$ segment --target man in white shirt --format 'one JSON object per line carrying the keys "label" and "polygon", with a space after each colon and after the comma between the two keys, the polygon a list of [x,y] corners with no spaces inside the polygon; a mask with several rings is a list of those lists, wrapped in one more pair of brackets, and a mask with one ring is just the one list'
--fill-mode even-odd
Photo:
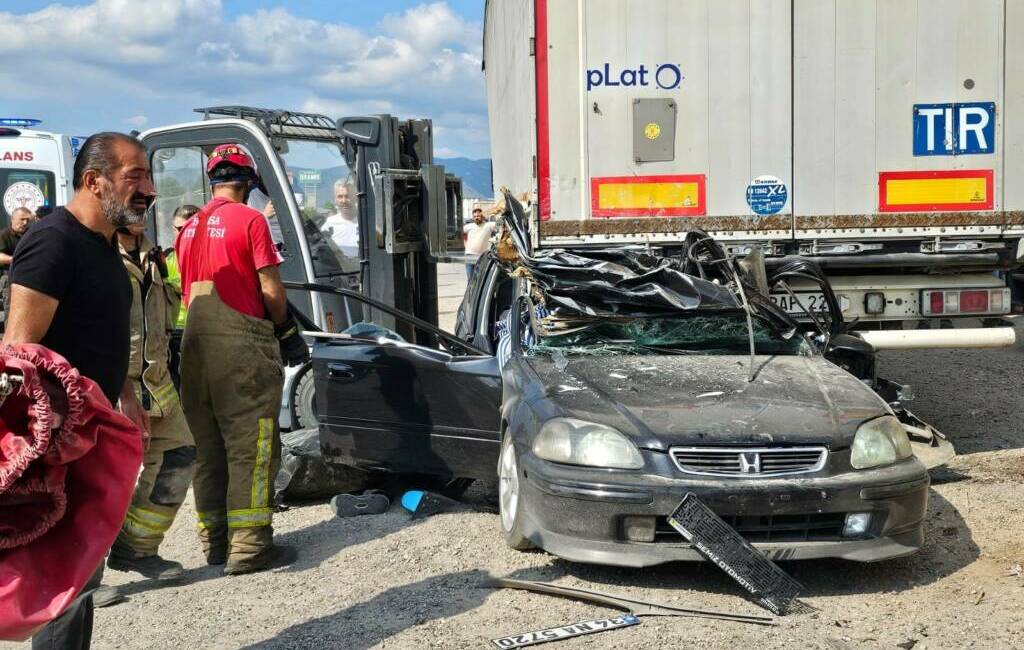
{"label": "man in white shirt", "polygon": [[[473,222],[464,226],[465,246],[465,253],[473,255],[481,255],[489,248],[491,237],[496,227],[496,223],[486,221],[481,208],[475,208],[472,213]],[[471,280],[475,264],[466,264],[467,276]]]}
{"label": "man in white shirt", "polygon": [[329,235],[331,239],[345,257],[359,259],[359,226],[350,186],[345,180],[339,179],[334,185],[336,212],[326,218],[321,229],[324,233]]}

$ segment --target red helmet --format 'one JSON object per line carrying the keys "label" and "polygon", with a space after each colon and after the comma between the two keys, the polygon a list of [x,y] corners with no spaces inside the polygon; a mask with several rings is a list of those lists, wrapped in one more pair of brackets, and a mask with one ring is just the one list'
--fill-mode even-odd
{"label": "red helmet", "polygon": [[251,157],[238,144],[221,144],[216,147],[210,155],[206,167],[207,175],[212,176],[215,169],[219,166],[225,164],[229,164],[239,168],[251,170],[252,174],[256,176],[256,167]]}

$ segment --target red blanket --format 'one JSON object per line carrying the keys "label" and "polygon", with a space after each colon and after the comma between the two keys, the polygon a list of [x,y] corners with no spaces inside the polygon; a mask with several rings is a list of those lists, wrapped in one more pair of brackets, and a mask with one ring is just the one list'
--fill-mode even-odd
{"label": "red blanket", "polygon": [[[142,460],[141,431],[126,417],[113,409],[95,382],[80,375],[64,358],[40,345],[0,346],[0,395],[9,391],[0,406],[0,639],[21,640],[60,614],[77,595],[104,558],[118,533],[134,489]],[[60,428],[51,430],[55,411],[43,382],[57,388],[67,402],[55,410],[66,414]]]}

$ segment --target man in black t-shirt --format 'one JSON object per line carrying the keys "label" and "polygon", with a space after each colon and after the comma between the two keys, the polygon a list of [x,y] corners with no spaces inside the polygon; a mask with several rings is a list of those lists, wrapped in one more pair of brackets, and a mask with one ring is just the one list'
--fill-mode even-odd
{"label": "man in black t-shirt", "polygon": [[33,212],[27,208],[21,207],[15,209],[11,215],[11,223],[10,227],[0,232],[0,267],[4,268],[9,267],[12,261],[15,249],[22,236],[27,230],[30,224],[35,218]]}
{"label": "man in black t-shirt", "polygon": [[[4,339],[5,343],[40,343],[65,357],[84,376],[95,381],[112,404],[120,401],[120,409],[147,434],[149,422],[127,377],[129,357],[131,287],[117,247],[116,228],[143,221],[148,207],[156,196],[145,151],[137,140],[121,133],[100,133],[86,139],[74,164],[73,186],[76,193],[65,208],[59,208],[25,234],[18,246],[10,273],[11,302]],[[89,649],[92,625],[92,594],[76,599],[62,615],[47,625],[33,639],[33,648]],[[102,563],[85,588],[91,589],[101,584]]]}

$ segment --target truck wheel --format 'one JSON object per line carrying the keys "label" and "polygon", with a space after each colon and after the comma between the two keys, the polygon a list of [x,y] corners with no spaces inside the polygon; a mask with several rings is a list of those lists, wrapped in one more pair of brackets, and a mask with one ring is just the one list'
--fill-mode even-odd
{"label": "truck wheel", "polygon": [[315,400],[315,388],[314,377],[311,364],[307,363],[299,372],[297,379],[293,382],[292,397],[291,401],[293,429],[318,428],[318,423]]}
{"label": "truck wheel", "polygon": [[499,509],[502,531],[509,548],[522,551],[533,548],[533,543],[522,534],[522,521],[524,516],[522,510],[521,475],[518,456],[510,436],[506,435],[503,441],[498,467],[499,493]]}

